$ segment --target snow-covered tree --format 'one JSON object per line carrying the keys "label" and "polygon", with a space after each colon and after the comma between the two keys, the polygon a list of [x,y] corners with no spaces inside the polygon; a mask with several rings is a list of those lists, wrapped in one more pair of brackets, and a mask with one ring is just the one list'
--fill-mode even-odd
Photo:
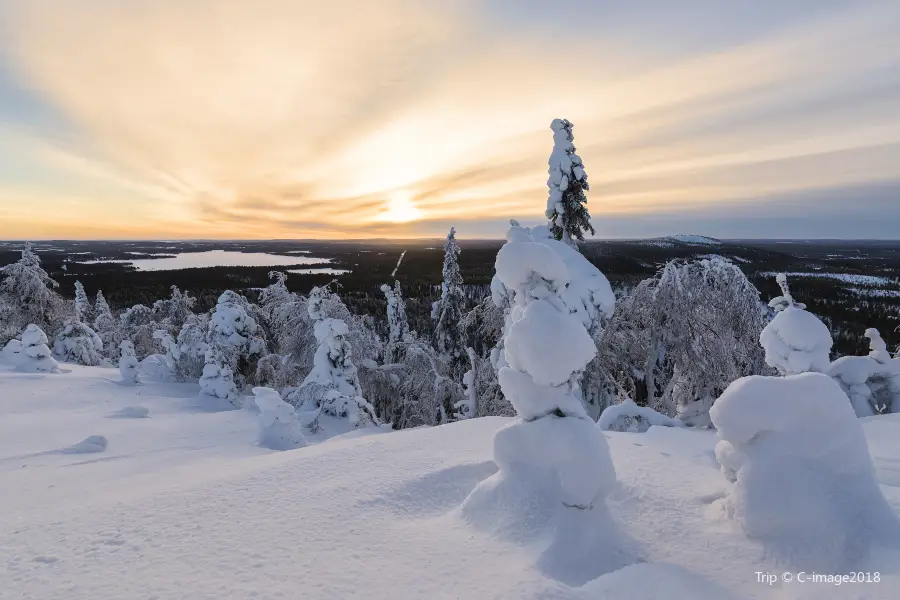
{"label": "snow-covered tree", "polygon": [[115,358],[113,354],[117,348],[115,342],[117,323],[107,302],[101,290],[98,290],[94,305],[94,319],[92,327],[102,341],[104,346],[104,351],[109,358]]}
{"label": "snow-covered tree", "polygon": [[398,362],[404,341],[406,340],[410,333],[406,315],[406,309],[399,281],[395,281],[394,287],[383,284],[380,289],[384,293],[387,303],[387,314],[389,331],[387,349],[389,362],[393,363]]}
{"label": "snow-covered tree", "polygon": [[466,419],[473,418],[478,416],[478,392],[476,380],[478,362],[478,358],[475,352],[472,348],[467,348],[467,355],[469,359],[470,368],[464,373],[463,378],[464,400],[457,402],[454,406],[457,412],[453,416],[458,419]]}
{"label": "snow-covered tree", "polygon": [[900,411],[900,358],[892,358],[884,341],[877,330],[869,329],[864,333],[870,342],[870,353],[866,356],[844,356],[831,363],[826,373],[835,380],[846,394],[858,418]]}
{"label": "snow-covered tree", "polygon": [[795,302],[790,293],[785,274],[779,274],[776,278],[782,290],[782,296],[774,299],[770,304],[777,312],[775,316],[762,331],[760,335],[760,343],[764,349],[766,363],[783,375],[793,375],[808,372],[827,372],[830,365],[830,353],[833,342],[829,329],[819,318],[805,310],[805,306]]}
{"label": "snow-covered tree", "polygon": [[16,366],[17,370],[27,372],[61,373],[61,371],[48,346],[48,338],[41,328],[34,324],[29,324],[22,333],[20,358]]}
{"label": "snow-covered tree", "polygon": [[120,314],[115,336],[116,348],[122,340],[130,340],[134,346],[136,357],[140,360],[155,353],[158,347],[157,342],[153,336],[154,332],[159,328],[159,324],[154,320],[152,308],[139,304],[126,309]]}
{"label": "snow-covered tree", "polygon": [[83,284],[79,281],[75,281],[75,297],[74,301],[75,315],[76,320],[89,325],[93,323],[95,315],[94,310],[86,293]]}
{"label": "snow-covered tree", "polygon": [[[29,323],[53,332],[62,320],[65,310],[65,304],[60,296],[54,291],[58,284],[42,269],[38,255],[33,251],[30,243],[26,242],[19,260],[15,263],[0,268],[0,304],[3,308],[4,327],[0,328],[0,335],[9,338],[19,333]],[[8,339],[0,339],[0,343],[5,343]]]}
{"label": "snow-covered tree", "polygon": [[255,375],[257,359],[265,353],[265,342],[255,319],[249,315],[249,304],[246,299],[233,291],[227,290],[221,294],[209,320],[207,342],[216,359],[217,364],[228,368],[234,374],[237,386],[242,387],[247,379]]}
{"label": "snow-covered tree", "polygon": [[197,300],[188,293],[182,291],[176,286],[171,286],[171,296],[167,299],[157,300],[152,306],[152,319],[161,328],[165,329],[174,337],[186,321],[194,314],[193,309]]}
{"label": "snow-covered tree", "polygon": [[[596,352],[595,344],[579,319],[569,311],[561,296],[570,280],[570,272],[560,256],[544,244],[536,243],[528,229],[512,226],[496,260],[496,273],[512,296],[512,306],[506,320],[499,378],[504,394],[514,406],[520,418],[498,431],[494,441],[494,459],[500,471],[474,489],[463,506],[464,517],[490,528],[505,527],[508,522],[546,523],[553,541],[538,562],[541,568],[559,578],[572,579],[575,572],[594,576],[621,565],[622,550],[615,539],[603,536],[613,531],[604,499],[614,487],[616,476],[604,434],[587,415],[579,395],[580,374]],[[572,546],[580,549],[575,556],[568,549]],[[509,498],[522,498],[511,503]]]}
{"label": "snow-covered tree", "polygon": [[585,192],[590,189],[582,160],[575,152],[573,142],[572,123],[565,119],[554,119],[551,124],[554,140],[554,147],[549,159],[549,176],[547,183],[549,190],[546,213],[549,220],[548,226],[554,238],[574,247],[578,241],[583,241],[585,232],[595,233],[586,204],[587,200]]}
{"label": "snow-covered tree", "polygon": [[61,330],[57,333],[54,344],[54,353],[64,361],[89,366],[99,365],[103,360],[103,343],[99,336],[86,324],[74,318],[70,318],[65,321]]}
{"label": "snow-covered tree", "polygon": [[120,355],[118,365],[122,382],[126,385],[135,385],[140,383],[139,376],[139,363],[135,355],[135,350],[133,344],[128,340],[124,340],[119,344]]}
{"label": "snow-covered tree", "polygon": [[176,341],[165,329],[158,329],[153,334],[154,338],[158,341],[164,352],[165,362],[170,372],[174,375],[179,354],[178,346]]}
{"label": "snow-covered tree", "polygon": [[194,314],[189,316],[179,332],[176,340],[175,373],[176,379],[180,381],[192,381],[201,377],[205,363],[205,357],[208,346],[206,342],[206,335],[209,323],[209,317],[205,314]]}
{"label": "snow-covered tree", "polygon": [[880,490],[861,425],[842,391],[830,378],[818,372],[782,377],[746,377],[732,383],[711,409],[710,415],[718,433],[717,458],[730,485],[725,498],[719,501],[723,514],[735,521],[749,537],[762,544],[767,555],[786,567],[828,572],[861,562],[875,545],[894,544],[900,537],[900,522]]}
{"label": "snow-covered tree", "polygon": [[443,360],[450,364],[451,373],[460,372],[465,362],[466,352],[462,329],[460,325],[465,313],[466,298],[458,263],[460,250],[455,238],[455,228],[451,228],[444,246],[444,259],[442,273],[441,297],[432,305],[431,317],[435,324],[435,345]]}
{"label": "snow-covered tree", "polygon": [[326,317],[323,311],[323,300],[326,294],[321,288],[314,288],[310,294],[308,307],[309,315],[315,322],[314,332],[318,345],[315,355],[313,368],[289,399],[304,416],[304,424],[314,431],[319,428],[319,416],[323,414],[347,419],[352,426],[371,423],[376,424],[380,422],[371,404],[364,399],[352,355],[352,348],[347,338],[350,332],[346,323],[340,320]]}
{"label": "snow-covered tree", "polygon": [[219,364],[213,350],[207,349],[205,357],[205,363],[200,381],[200,397],[226,401],[236,407],[241,407],[242,403],[240,396],[234,382],[233,374],[230,368]]}
{"label": "snow-covered tree", "polygon": [[296,415],[294,407],[284,402],[275,390],[265,387],[255,387],[253,390],[255,403],[259,409],[259,434],[258,441],[260,446],[275,450],[289,450],[303,447],[307,445],[303,432],[303,428]]}

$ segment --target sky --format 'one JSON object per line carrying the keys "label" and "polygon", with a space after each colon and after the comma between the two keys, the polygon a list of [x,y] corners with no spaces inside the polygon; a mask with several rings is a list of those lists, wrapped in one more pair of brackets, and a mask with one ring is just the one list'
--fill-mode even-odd
{"label": "sky", "polygon": [[0,239],[192,239],[438,237],[455,225],[461,238],[502,237],[510,217],[532,224],[543,220],[552,118],[569,118],[591,185],[587,203],[599,238],[635,238],[688,232],[727,238],[900,238],[900,12],[900,3],[886,0],[640,0],[328,0],[0,0]]}

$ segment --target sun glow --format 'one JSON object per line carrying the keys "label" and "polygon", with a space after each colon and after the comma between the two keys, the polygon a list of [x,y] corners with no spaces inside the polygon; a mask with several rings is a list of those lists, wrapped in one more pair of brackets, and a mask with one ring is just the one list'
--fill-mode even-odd
{"label": "sun glow", "polygon": [[399,192],[395,192],[389,199],[386,206],[386,210],[378,216],[378,220],[399,223],[404,223],[419,220],[422,216],[422,211],[415,206],[412,201],[412,194],[406,190]]}

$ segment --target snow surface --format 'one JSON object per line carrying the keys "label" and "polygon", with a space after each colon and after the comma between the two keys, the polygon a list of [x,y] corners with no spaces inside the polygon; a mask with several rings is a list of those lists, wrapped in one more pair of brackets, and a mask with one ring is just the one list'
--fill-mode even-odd
{"label": "snow surface", "polygon": [[[156,382],[144,371],[142,387],[119,387],[115,369],[70,365],[71,373],[55,375],[17,373],[6,363],[0,367],[0,598],[103,600],[182,598],[228,600],[295,598],[307,600],[350,598],[409,600],[413,598],[543,600],[893,600],[900,585],[900,552],[878,551],[851,570],[880,571],[880,584],[760,584],[756,572],[782,573],[785,569],[738,529],[708,517],[711,502],[724,496],[727,484],[713,458],[714,432],[654,426],[642,435],[605,432],[619,481],[607,497],[609,518],[642,561],[573,588],[545,574],[539,560],[549,546],[549,524],[539,522],[511,524],[506,532],[472,526],[459,508],[477,484],[496,473],[492,438],[513,419],[478,418],[438,427],[386,433],[377,428],[360,429],[327,441],[308,435],[309,447],[277,453],[257,446],[258,416],[247,410],[208,412],[193,407],[198,385]],[[858,419],[866,435],[878,479],[894,513],[900,510],[900,415]],[[104,454],[62,455],[55,449],[99,431],[110,441]],[[110,413],[138,403],[152,411],[150,419],[109,419]]]}

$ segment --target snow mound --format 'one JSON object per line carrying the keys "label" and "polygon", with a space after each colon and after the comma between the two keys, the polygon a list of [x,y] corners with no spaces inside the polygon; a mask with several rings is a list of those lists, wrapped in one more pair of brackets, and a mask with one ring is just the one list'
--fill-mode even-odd
{"label": "snow mound", "polygon": [[275,390],[265,387],[257,387],[253,389],[255,403],[260,410],[259,421],[259,433],[258,440],[260,446],[274,450],[290,450],[303,447],[307,445],[303,432],[303,427],[297,418],[294,408],[282,400],[280,396]]}
{"label": "snow mound", "polygon": [[76,454],[101,453],[107,450],[108,442],[107,438],[101,435],[92,435],[78,443],[63,449],[59,452],[66,454]]}
{"label": "snow mound", "polygon": [[597,425],[601,430],[610,431],[644,433],[652,426],[683,427],[684,423],[678,419],[671,418],[645,406],[639,406],[627,397],[623,402],[607,407],[600,416]]}
{"label": "snow mound", "polygon": [[749,537],[761,542],[769,555],[782,564],[823,570],[856,565],[867,556],[872,546],[881,543],[897,544],[900,539],[900,524],[878,486],[862,428],[844,393],[829,377],[817,372],[780,378],[755,376],[743,378],[731,384],[710,410],[710,416],[718,431],[716,455],[724,473],[732,484],[721,504],[725,515],[735,520]]}
{"label": "snow mound", "polygon": [[130,419],[145,418],[149,417],[149,410],[147,407],[138,405],[124,407],[114,412],[109,415],[110,418],[119,418]]}
{"label": "snow mound", "polygon": [[721,245],[722,241],[715,238],[693,234],[677,234],[666,238],[674,241],[686,244],[699,245]]}
{"label": "snow mound", "polygon": [[759,341],[765,350],[767,364],[776,369],[783,375],[792,375],[807,372],[826,372],[830,364],[830,352],[833,342],[829,329],[818,317],[796,306],[787,306],[777,314],[773,320],[762,330]]}

